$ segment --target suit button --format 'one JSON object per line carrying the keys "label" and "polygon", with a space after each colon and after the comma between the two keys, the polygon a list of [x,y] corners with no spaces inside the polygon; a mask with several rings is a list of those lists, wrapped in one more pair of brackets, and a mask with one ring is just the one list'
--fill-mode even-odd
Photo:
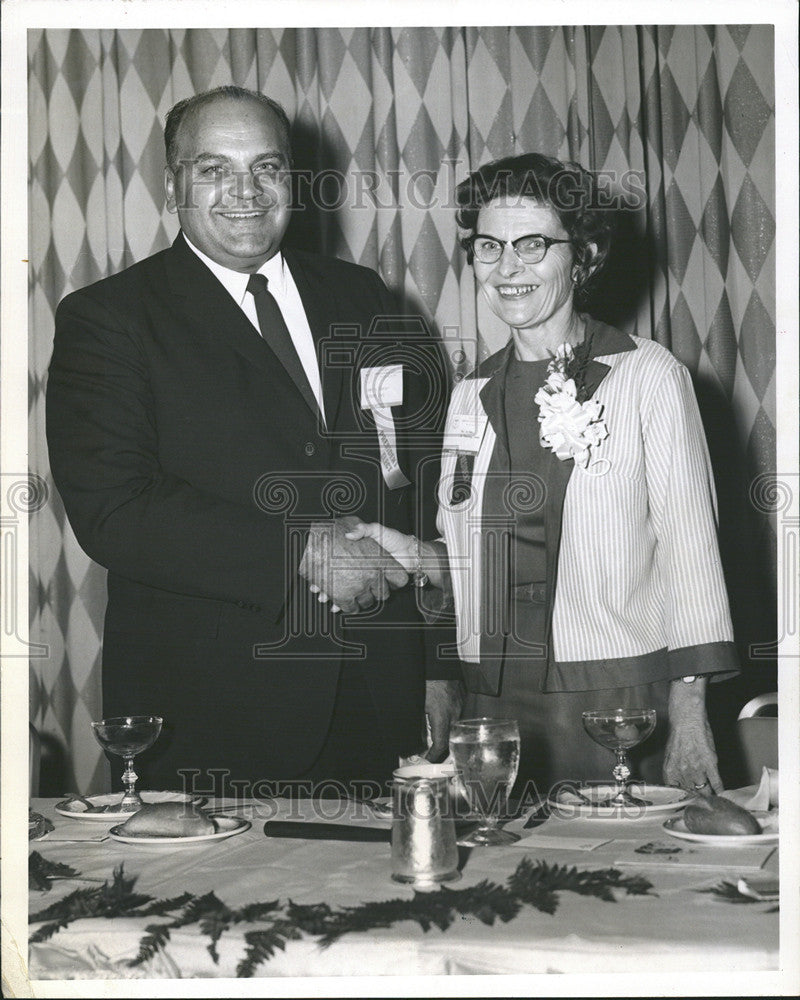
{"label": "suit button", "polygon": [[311,442],[307,442],[304,449],[307,456],[313,456],[315,452],[315,445]]}

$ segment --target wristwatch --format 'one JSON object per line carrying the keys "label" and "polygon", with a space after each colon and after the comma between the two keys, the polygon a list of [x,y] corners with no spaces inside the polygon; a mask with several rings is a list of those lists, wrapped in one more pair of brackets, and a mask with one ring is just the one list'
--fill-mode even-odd
{"label": "wristwatch", "polygon": [[681,678],[684,683],[689,684],[694,683],[697,679],[696,675],[688,675]]}

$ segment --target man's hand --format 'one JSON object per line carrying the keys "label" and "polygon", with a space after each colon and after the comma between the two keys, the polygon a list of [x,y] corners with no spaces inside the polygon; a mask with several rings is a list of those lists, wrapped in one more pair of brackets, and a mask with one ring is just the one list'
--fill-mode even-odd
{"label": "man's hand", "polygon": [[432,744],[426,755],[431,762],[437,763],[443,761],[449,753],[449,735],[451,724],[459,719],[464,701],[464,690],[460,681],[450,680],[427,680],[426,685],[426,693],[425,710],[430,724]]}
{"label": "man's hand", "polygon": [[720,792],[724,789],[717,767],[717,757],[705,707],[706,678],[698,678],[693,684],[686,684],[680,679],[671,682],[669,700],[669,719],[670,727],[665,754],[663,770],[665,783],[693,791],[698,790]]}
{"label": "man's hand", "polygon": [[307,545],[299,569],[300,574],[308,581],[314,592],[323,592],[341,611],[352,612],[371,607],[378,600],[385,600],[391,589],[403,586],[408,580],[407,572],[372,539],[367,537],[354,540],[346,539],[346,532],[359,523],[358,517],[348,516],[328,521],[315,522],[311,527]]}

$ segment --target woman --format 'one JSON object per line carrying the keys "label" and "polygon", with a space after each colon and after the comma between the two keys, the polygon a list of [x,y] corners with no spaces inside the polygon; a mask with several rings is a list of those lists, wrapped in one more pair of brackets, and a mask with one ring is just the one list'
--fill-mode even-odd
{"label": "woman", "polygon": [[611,234],[610,211],[598,206],[593,177],[578,166],[530,153],[490,163],[471,175],[457,190],[461,242],[487,305],[512,328],[511,341],[456,386],[449,409],[439,495],[439,528],[444,540],[424,543],[376,525],[363,525],[351,536],[371,535],[411,572],[423,568],[441,598],[452,593],[468,698],[464,714],[518,718],[522,735],[521,777],[546,785],[561,779],[608,779],[613,759],[582,732],[581,711],[598,707],[655,707],[664,726],[643,745],[638,771],[649,781],[672,783],[687,788],[722,790],[705,706],[706,680],[737,671],[730,618],[717,545],[713,480],[696,402],[687,370],[656,342],[626,335],[578,310],[588,287],[608,256]]}

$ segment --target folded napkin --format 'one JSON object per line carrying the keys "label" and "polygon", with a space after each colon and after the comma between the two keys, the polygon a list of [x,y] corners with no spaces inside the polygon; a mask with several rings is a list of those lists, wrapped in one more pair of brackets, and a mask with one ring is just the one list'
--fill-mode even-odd
{"label": "folded napkin", "polygon": [[687,842],[680,842],[666,836],[642,844],[621,846],[613,862],[613,866],[671,869],[687,868],[691,869],[759,871],[774,851],[774,845],[750,845],[723,848]]}
{"label": "folded napkin", "polygon": [[779,770],[763,767],[761,779],[758,785],[752,785],[737,789],[723,791],[721,795],[738,805],[752,812],[767,812],[772,808],[778,806],[779,798]]}
{"label": "folded napkin", "polygon": [[586,838],[559,836],[549,836],[543,833],[535,831],[529,834],[522,836],[520,840],[509,846],[531,850],[548,849],[579,851],[592,851],[601,846],[610,842],[608,838]]}
{"label": "folded napkin", "polygon": [[48,843],[100,843],[109,839],[108,830],[104,827],[94,826],[88,829],[82,829],[70,827],[68,831],[63,828],[57,829],[44,835],[41,839]]}

